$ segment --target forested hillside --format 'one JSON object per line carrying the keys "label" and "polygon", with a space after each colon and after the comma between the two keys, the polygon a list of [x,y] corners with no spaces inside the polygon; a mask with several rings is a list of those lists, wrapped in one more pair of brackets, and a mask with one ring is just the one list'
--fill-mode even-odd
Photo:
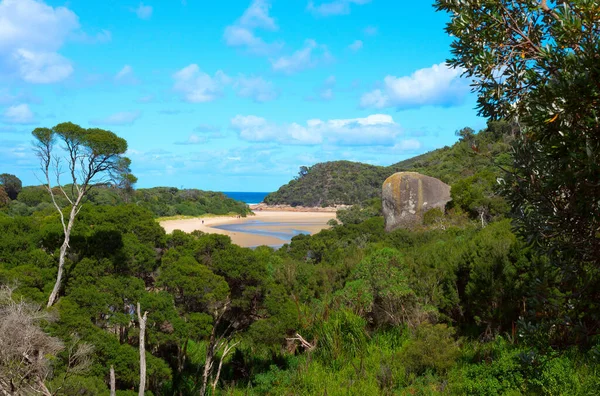
{"label": "forested hillside", "polygon": [[[223,215],[230,213],[236,213],[244,216],[251,211],[245,203],[233,200],[222,193],[192,189],[179,190],[173,187],[159,187],[126,191],[113,187],[100,185],[92,188],[86,198],[86,202],[91,204],[116,206],[131,203],[149,210],[156,217],[175,216],[179,215],[188,216],[199,216],[207,214]],[[52,200],[46,189],[41,186],[29,186],[20,188],[15,194],[13,199],[2,199],[1,194],[3,190],[0,185],[0,208],[4,207],[7,212],[12,215],[28,215],[36,211],[54,211]],[[66,199],[56,187],[56,196],[62,205],[67,204]],[[70,185],[66,185],[64,190],[70,193]]]}
{"label": "forested hillside", "polygon": [[285,204],[293,206],[329,206],[345,204],[352,204],[362,202],[377,195],[377,191],[381,189],[381,183],[387,176],[389,171],[385,168],[371,165],[347,161],[335,161],[316,164],[309,168],[302,169],[298,177],[267,196],[263,201],[268,204]]}
{"label": "forested hillside", "polygon": [[471,128],[465,128],[457,132],[460,140],[451,147],[446,147],[385,167],[345,161],[337,161],[317,164],[311,167],[302,167],[298,177],[267,196],[263,202],[271,205],[280,204],[295,206],[327,206],[360,204],[372,198],[380,197],[383,181],[395,172],[404,171],[413,171],[437,178],[451,185],[459,180],[485,172],[497,175],[502,173],[498,165],[510,164],[509,145],[515,131],[513,126],[505,122],[491,122],[487,128],[476,134]]}

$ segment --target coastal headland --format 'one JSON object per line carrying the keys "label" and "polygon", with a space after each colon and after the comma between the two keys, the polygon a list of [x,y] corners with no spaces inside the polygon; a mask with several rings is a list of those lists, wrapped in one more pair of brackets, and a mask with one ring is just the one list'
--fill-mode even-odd
{"label": "coastal headland", "polygon": [[292,237],[301,233],[313,234],[329,227],[327,221],[336,218],[335,208],[309,208],[296,208],[280,206],[276,207],[270,207],[260,204],[258,205],[250,205],[255,214],[246,217],[228,216],[168,220],[160,221],[160,224],[168,234],[177,229],[188,233],[197,230],[207,233],[215,233],[229,236],[234,244],[244,247],[252,247],[264,245],[271,246],[279,246],[289,242]]}

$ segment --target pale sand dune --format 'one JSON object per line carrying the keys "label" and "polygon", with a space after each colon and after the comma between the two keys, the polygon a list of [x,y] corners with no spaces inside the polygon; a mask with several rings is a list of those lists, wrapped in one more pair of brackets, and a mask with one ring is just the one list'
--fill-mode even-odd
{"label": "pale sand dune", "polygon": [[[328,228],[327,222],[331,219],[335,219],[335,213],[329,212],[301,212],[279,211],[256,211],[254,216],[249,216],[245,218],[237,218],[233,216],[229,216],[160,221],[160,224],[169,234],[175,230],[180,230],[186,232],[190,232],[197,230],[208,233],[213,233],[227,235],[231,237],[233,243],[243,247],[251,247],[263,245],[270,245],[272,246],[284,244],[286,242],[276,237],[253,234],[244,232],[222,230],[213,227],[215,226],[229,224],[241,224],[253,221],[260,221],[268,224],[260,225],[253,225],[249,228],[273,231],[285,231],[293,229],[306,231],[311,234],[316,233],[323,229]],[[293,226],[277,224],[279,223],[292,223]]]}

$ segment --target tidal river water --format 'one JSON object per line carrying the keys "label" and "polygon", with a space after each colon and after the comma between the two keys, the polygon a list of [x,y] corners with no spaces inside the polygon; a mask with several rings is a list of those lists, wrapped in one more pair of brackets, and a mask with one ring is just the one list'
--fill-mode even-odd
{"label": "tidal river water", "polygon": [[240,232],[249,234],[273,237],[281,240],[282,244],[289,243],[293,237],[302,234],[310,234],[310,231],[301,229],[301,228],[314,226],[314,223],[310,222],[303,223],[299,222],[266,222],[258,220],[250,220],[244,223],[216,225],[211,228],[214,228],[234,232]]}

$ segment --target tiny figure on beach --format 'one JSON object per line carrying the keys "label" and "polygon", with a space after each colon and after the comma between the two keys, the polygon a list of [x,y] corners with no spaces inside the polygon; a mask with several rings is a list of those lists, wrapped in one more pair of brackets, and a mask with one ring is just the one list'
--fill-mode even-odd
{"label": "tiny figure on beach", "polygon": [[204,224],[204,220],[202,220],[202,224]]}

